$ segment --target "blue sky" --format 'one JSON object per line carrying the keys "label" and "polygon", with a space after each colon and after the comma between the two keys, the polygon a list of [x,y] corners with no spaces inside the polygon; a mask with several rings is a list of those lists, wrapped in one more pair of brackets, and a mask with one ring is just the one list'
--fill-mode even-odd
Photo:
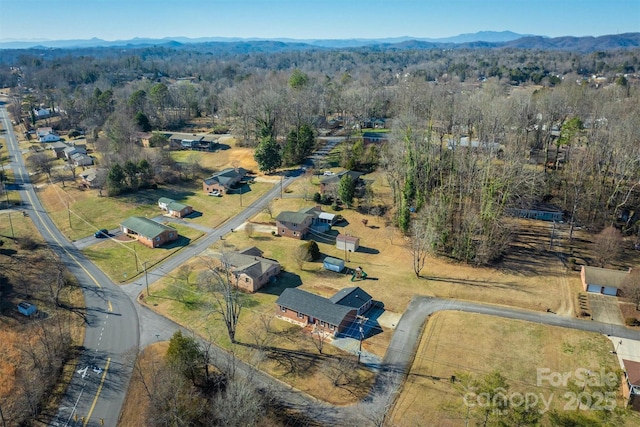
{"label": "blue sky", "polygon": [[314,39],[379,38],[405,36],[439,38],[480,31],[498,31],[509,30],[517,33],[543,35],[552,37],[568,35],[577,36],[640,32],[640,0],[421,0],[118,0],[0,0],[0,40],[55,40],[99,38],[107,40],[119,40],[137,37],[241,37]]}

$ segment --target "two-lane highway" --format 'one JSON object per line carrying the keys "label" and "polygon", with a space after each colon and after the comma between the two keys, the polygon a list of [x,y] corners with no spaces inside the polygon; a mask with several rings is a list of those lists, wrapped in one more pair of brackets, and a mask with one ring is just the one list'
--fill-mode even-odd
{"label": "two-lane highway", "polygon": [[86,327],[83,352],[71,383],[63,400],[61,408],[52,425],[64,426],[77,419],[83,425],[100,425],[115,426],[127,389],[132,367],[130,361],[125,360],[127,353],[138,346],[139,334],[137,314],[131,299],[115,285],[61,234],[44,210],[30,181],[9,117],[3,104],[0,108],[0,118],[6,131],[5,137],[15,178],[23,204],[21,209],[27,212],[46,242],[77,279],[84,292],[86,307]]}

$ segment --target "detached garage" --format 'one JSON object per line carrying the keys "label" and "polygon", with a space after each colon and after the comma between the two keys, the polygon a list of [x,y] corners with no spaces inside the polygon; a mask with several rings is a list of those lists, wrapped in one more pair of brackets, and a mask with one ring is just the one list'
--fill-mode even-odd
{"label": "detached garage", "polygon": [[323,261],[323,267],[327,270],[333,271],[338,273],[342,272],[345,266],[344,267],[344,262],[343,260],[331,257],[326,257]]}
{"label": "detached garage", "polygon": [[613,296],[617,296],[620,286],[631,270],[614,270],[596,267],[582,266],[581,277],[583,288],[586,292],[598,293]]}

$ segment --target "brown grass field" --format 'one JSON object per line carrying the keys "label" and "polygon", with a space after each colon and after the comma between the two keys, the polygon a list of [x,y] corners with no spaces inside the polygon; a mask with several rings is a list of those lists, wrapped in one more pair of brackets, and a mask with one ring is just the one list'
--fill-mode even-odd
{"label": "brown grass field", "polygon": [[[610,354],[611,342],[603,335],[476,314],[453,312],[441,312],[432,316],[426,326],[409,375],[391,412],[389,426],[464,426],[467,413],[462,394],[456,390],[450,380],[451,375],[459,377],[464,373],[469,373],[478,378],[497,369],[506,377],[510,386],[509,391],[542,394],[548,399],[553,396],[551,408],[562,411],[568,402],[563,396],[570,389],[562,386],[555,388],[543,381],[541,385],[537,386],[537,368],[548,368],[552,372],[573,372],[580,367],[595,372],[618,372],[619,366],[615,356]],[[638,414],[625,416],[625,426],[636,426],[640,421]],[[620,400],[616,403],[622,407],[625,403]]]}

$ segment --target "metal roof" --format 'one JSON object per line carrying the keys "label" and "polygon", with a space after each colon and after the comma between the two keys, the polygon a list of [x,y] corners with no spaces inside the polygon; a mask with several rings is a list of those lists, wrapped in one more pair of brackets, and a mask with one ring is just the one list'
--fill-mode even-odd
{"label": "metal roof", "polygon": [[152,239],[159,235],[166,230],[177,231],[175,228],[161,224],[148,218],[133,216],[124,220],[120,225],[146,238]]}

